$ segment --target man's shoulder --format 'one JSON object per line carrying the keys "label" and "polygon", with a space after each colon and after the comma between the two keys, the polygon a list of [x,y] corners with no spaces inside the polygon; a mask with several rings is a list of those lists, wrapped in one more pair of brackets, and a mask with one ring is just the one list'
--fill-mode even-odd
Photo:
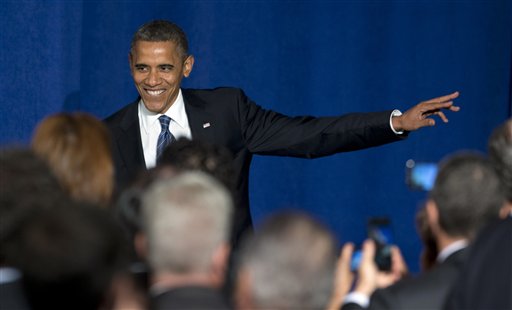
{"label": "man's shoulder", "polygon": [[[452,259],[451,261],[442,263],[431,270],[418,276],[404,279],[384,289],[377,290],[371,297],[371,303],[375,306],[384,302],[396,309],[407,309],[413,305],[418,304],[422,304],[429,308],[441,308],[441,303],[449,291],[461,267],[461,261]],[[376,309],[380,307],[370,307]]]}
{"label": "man's shoulder", "polygon": [[182,90],[185,101],[203,101],[208,103],[213,102],[219,102],[236,100],[240,98],[245,98],[245,95],[242,89],[233,87],[216,87],[218,88],[204,89],[193,89],[187,88]]}
{"label": "man's shoulder", "polygon": [[177,287],[151,298],[151,302],[154,309],[217,309],[221,310],[230,308],[221,293],[212,288],[197,286],[185,286],[183,287]]}
{"label": "man's shoulder", "polygon": [[219,95],[231,95],[241,93],[244,91],[240,88],[234,87],[220,86],[222,87],[210,88],[184,88],[182,89],[183,93],[190,94],[199,95],[197,96]]}
{"label": "man's shoulder", "polygon": [[133,119],[137,114],[137,110],[139,99],[138,99],[128,104],[110,115],[103,120],[108,126],[110,126],[119,125],[126,117],[130,117],[130,115]]}

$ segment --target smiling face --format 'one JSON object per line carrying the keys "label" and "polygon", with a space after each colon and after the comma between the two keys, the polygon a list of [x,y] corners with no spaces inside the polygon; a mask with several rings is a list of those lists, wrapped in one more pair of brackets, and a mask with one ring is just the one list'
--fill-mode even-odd
{"label": "smiling face", "polygon": [[167,111],[174,102],[179,92],[181,81],[183,77],[188,77],[193,68],[194,59],[191,55],[185,58],[183,54],[177,49],[177,45],[171,41],[160,41],[156,42],[146,41],[136,41],[129,58],[132,76],[136,87],[143,101],[146,108],[150,111],[156,113],[163,113]]}

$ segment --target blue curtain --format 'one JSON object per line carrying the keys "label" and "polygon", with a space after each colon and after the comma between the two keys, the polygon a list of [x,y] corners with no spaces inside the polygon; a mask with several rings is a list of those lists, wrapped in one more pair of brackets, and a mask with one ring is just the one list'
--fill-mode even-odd
{"label": "blue curtain", "polygon": [[253,163],[251,181],[251,212],[256,223],[275,210],[292,207],[306,210],[328,225],[342,241],[360,242],[365,237],[365,223],[369,216],[389,216],[393,221],[396,243],[401,247],[412,270],[417,270],[420,245],[414,226],[414,213],[427,194],[408,190],[404,182],[404,163],[409,159],[436,161],[457,150],[470,149],[485,152],[487,139],[492,129],[511,115],[512,2],[508,0],[471,1],[200,1],[3,1],[0,7],[0,111],[1,145],[27,144],[39,119],[56,112],[82,110],[104,118],[134,99],[137,95],[130,76],[127,59],[131,36],[142,23],[155,18],[169,19],[182,26],[187,33],[196,62],[192,76],[184,82],[184,87],[205,88],[220,86],[239,86],[260,105],[291,115],[335,115],[357,111],[373,111],[397,108],[404,110],[420,101],[459,90],[462,96],[456,101],[463,109],[458,113],[448,115],[450,123],[412,133],[406,141],[372,149],[312,160],[258,156]]}

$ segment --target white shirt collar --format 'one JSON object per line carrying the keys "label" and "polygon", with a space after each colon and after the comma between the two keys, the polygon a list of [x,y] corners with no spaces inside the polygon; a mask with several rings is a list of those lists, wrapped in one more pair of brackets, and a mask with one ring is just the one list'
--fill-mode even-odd
{"label": "white shirt collar", "polygon": [[[161,115],[166,115],[170,117],[179,127],[184,128],[189,128],[188,119],[186,114],[184,101],[181,89],[179,89],[178,96],[168,110],[164,114],[159,113],[155,113],[148,110],[145,106],[142,99],[139,102],[139,112],[141,123],[141,129],[147,134],[151,131],[148,129],[155,125],[155,123]],[[157,127],[160,127],[159,123]]]}
{"label": "white shirt collar", "polygon": [[0,284],[10,283],[15,281],[21,277],[21,276],[20,272],[16,269],[8,267],[1,267],[0,270]]}
{"label": "white shirt collar", "polygon": [[444,262],[447,258],[455,252],[467,247],[468,243],[467,239],[463,239],[454,242],[446,247],[438,254],[437,258],[437,262],[440,263]]}

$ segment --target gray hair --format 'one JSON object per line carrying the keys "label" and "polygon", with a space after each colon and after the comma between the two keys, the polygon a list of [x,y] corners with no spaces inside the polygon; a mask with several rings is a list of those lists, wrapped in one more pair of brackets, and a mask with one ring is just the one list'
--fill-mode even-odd
{"label": "gray hair", "polygon": [[224,242],[228,242],[233,206],[230,194],[218,181],[201,172],[187,172],[170,179],[158,181],[150,187],[143,197],[143,228],[147,236],[149,251],[148,256],[150,265],[155,272],[163,272],[186,273],[193,272],[203,272],[207,270],[212,256],[216,248]]}
{"label": "gray hair", "polygon": [[255,307],[263,309],[322,309],[326,307],[332,292],[336,262],[336,243],[331,233],[320,224],[304,214],[292,213],[283,213],[269,219],[243,248],[239,264],[239,270],[249,272],[251,297]]}

